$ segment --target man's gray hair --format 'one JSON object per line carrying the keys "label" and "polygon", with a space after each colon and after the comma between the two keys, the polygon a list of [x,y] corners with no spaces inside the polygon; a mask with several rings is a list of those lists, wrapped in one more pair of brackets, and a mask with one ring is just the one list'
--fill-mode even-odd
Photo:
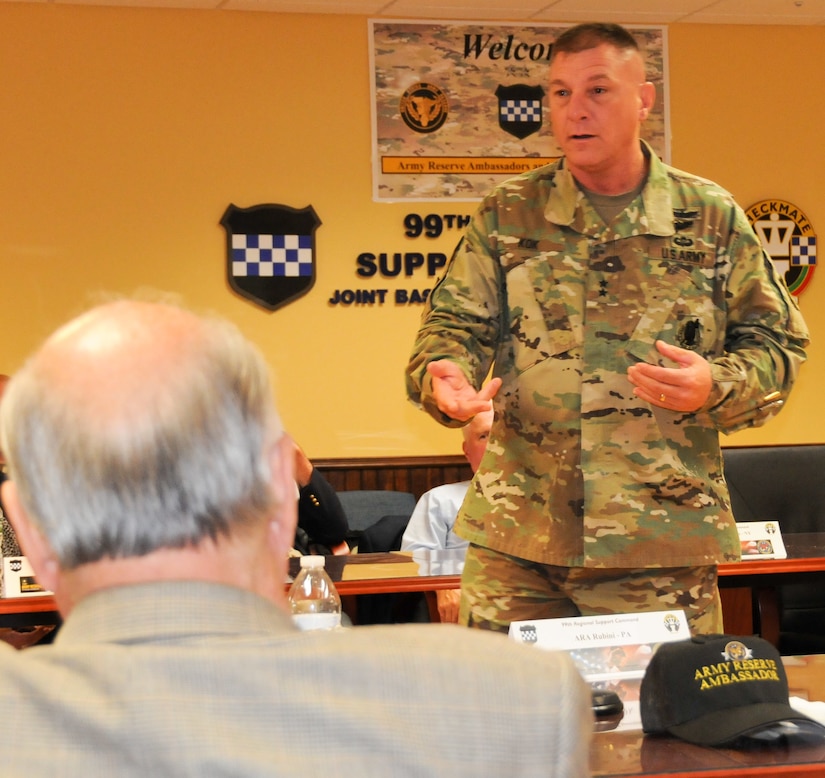
{"label": "man's gray hair", "polygon": [[[56,384],[37,354],[11,379],[0,409],[2,445],[24,506],[56,554],[63,570],[107,558],[140,556],[161,548],[180,548],[225,535],[270,515],[277,502],[270,485],[269,451],[282,432],[272,397],[267,367],[257,349],[228,321],[191,315],[195,333],[184,354],[165,375],[144,375],[146,390],[135,391],[115,376],[93,392],[101,406],[110,399],[117,411],[95,420],[95,397],[79,398],[79,393]],[[141,339],[164,338],[162,326],[153,333],[151,317],[143,317]],[[121,398],[106,398],[106,392],[121,393]],[[155,305],[161,315],[172,306]]]}

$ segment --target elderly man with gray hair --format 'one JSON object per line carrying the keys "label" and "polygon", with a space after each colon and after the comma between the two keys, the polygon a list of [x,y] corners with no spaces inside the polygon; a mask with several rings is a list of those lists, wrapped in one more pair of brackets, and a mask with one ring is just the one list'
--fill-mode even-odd
{"label": "elderly man with gray hair", "polygon": [[0,704],[8,713],[3,726],[3,766],[7,774],[152,776],[405,775],[503,775],[586,776],[591,722],[588,691],[567,655],[520,646],[500,635],[429,625],[359,627],[328,632],[299,632],[286,611],[287,556],[295,530],[294,452],[273,404],[266,367],[259,353],[232,325],[166,303],[117,300],[95,308],[59,329],[12,379],[2,403],[2,445],[11,469],[2,496],[23,548],[43,585],[54,592],[64,623],[53,645],[16,650],[0,644]]}

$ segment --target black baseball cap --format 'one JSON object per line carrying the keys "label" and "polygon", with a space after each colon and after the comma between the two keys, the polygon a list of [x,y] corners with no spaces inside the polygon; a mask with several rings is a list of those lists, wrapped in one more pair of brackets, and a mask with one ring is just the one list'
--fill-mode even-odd
{"label": "black baseball cap", "polygon": [[696,636],[688,640],[664,643],[657,648],[648,665],[640,688],[640,710],[643,730],[647,733],[668,733],[692,743],[710,746],[730,745],[742,737],[768,737],[773,734],[825,737],[825,727],[790,707],[787,676],[778,651],[770,642],[755,636],[741,637],[717,634]]}

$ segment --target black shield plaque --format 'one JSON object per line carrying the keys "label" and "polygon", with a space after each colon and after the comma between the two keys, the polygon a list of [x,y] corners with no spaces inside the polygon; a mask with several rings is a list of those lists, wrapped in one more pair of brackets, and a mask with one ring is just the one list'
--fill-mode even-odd
{"label": "black shield plaque", "polygon": [[264,204],[242,209],[230,203],[220,221],[227,233],[227,278],[230,285],[241,296],[269,310],[273,311],[306,294],[313,286],[316,278],[315,231],[321,222],[311,205],[301,209],[277,204]]}
{"label": "black shield plaque", "polygon": [[499,85],[495,93],[499,101],[499,124],[502,129],[520,139],[524,138],[538,131],[542,125],[542,100],[545,94],[543,87],[523,84],[517,84],[508,86]]}

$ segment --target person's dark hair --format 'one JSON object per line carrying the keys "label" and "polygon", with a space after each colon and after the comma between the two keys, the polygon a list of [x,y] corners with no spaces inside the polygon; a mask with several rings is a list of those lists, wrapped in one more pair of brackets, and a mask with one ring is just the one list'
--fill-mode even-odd
{"label": "person's dark hair", "polygon": [[558,36],[553,44],[552,59],[560,53],[577,53],[591,49],[605,43],[609,44],[620,50],[639,50],[638,42],[630,32],[620,25],[612,23],[584,23],[567,29]]}

